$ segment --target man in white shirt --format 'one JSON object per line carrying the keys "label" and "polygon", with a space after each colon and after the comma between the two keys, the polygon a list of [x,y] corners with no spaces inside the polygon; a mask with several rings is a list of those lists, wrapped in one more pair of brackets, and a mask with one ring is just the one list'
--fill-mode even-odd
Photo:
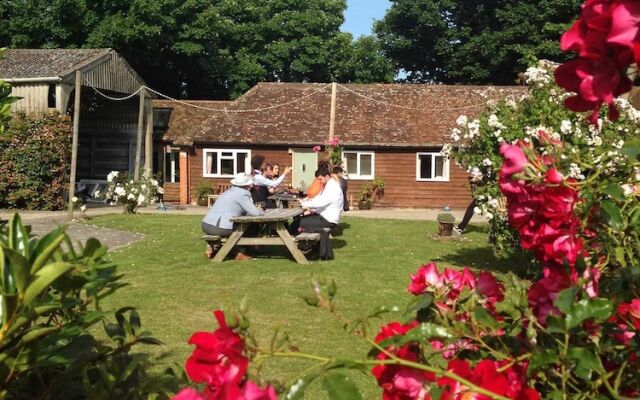
{"label": "man in white shirt", "polygon": [[325,260],[334,258],[333,253],[331,240],[324,228],[328,228],[332,229],[339,223],[341,213],[343,210],[343,192],[339,182],[332,177],[331,173],[327,167],[321,167],[316,173],[317,179],[324,184],[324,188],[322,192],[313,198],[301,200],[302,207],[308,209],[300,220],[297,230],[294,223],[294,231],[313,232],[320,233],[319,252],[320,258]]}

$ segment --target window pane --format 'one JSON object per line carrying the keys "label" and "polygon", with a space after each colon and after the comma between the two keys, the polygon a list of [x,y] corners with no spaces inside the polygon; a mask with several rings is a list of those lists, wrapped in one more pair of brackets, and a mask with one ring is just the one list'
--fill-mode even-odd
{"label": "window pane", "polygon": [[172,153],[174,161],[173,159],[173,161],[175,166],[175,174],[174,178],[171,182],[180,182],[180,156],[179,152],[174,152]]}
{"label": "window pane", "polygon": [[234,160],[232,159],[221,159],[221,174],[224,175],[234,175]]}
{"label": "window pane", "polygon": [[439,177],[440,178],[444,177],[444,161],[443,157],[439,156],[434,156],[435,158],[435,177]]}
{"label": "window pane", "polygon": [[348,174],[356,175],[357,173],[357,153],[344,153],[344,155],[346,163],[346,169]]}
{"label": "window pane", "polygon": [[423,179],[431,179],[432,177],[431,160],[432,155],[425,154],[419,156],[420,162],[420,178]]}
{"label": "window pane", "polygon": [[243,173],[246,172],[245,167],[246,163],[247,153],[240,153],[240,152],[236,154],[236,159],[237,163],[236,165],[237,171],[235,172],[239,173]]}
{"label": "window pane", "polygon": [[218,173],[217,168],[217,159],[218,154],[215,152],[209,152],[205,154],[207,154],[207,158],[206,171],[209,174],[216,174]]}
{"label": "window pane", "polygon": [[222,152],[221,154],[221,158],[229,157],[233,157],[233,153],[231,152]]}
{"label": "window pane", "polygon": [[365,176],[373,175],[372,174],[372,156],[369,154],[361,154],[360,159],[360,175]]}

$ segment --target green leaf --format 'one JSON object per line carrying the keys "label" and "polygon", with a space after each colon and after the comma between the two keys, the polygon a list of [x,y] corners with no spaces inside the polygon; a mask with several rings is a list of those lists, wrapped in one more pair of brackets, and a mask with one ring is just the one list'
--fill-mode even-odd
{"label": "green leaf", "polygon": [[307,388],[318,376],[317,374],[309,374],[299,379],[289,387],[288,391],[287,391],[285,399],[288,400],[303,400],[305,391]]}
{"label": "green leaf", "polygon": [[547,316],[547,328],[546,328],[549,333],[563,333],[565,324],[564,323],[564,319],[560,317],[552,315]]}
{"label": "green leaf", "polygon": [[32,262],[31,269],[32,274],[38,271],[50,259],[52,255],[60,246],[64,239],[64,227],[58,227],[57,229],[51,232],[38,241],[38,243],[32,254],[32,259],[35,258]]}
{"label": "green leaf", "polygon": [[8,234],[9,238],[9,247],[25,257],[28,258],[29,244],[28,246],[29,238],[28,233],[21,221],[19,214],[15,213],[13,216],[9,224],[9,230]]}
{"label": "green leaf", "polygon": [[623,201],[625,201],[625,197],[624,192],[621,186],[616,184],[609,184],[601,191],[604,193],[608,195],[612,198],[616,200]]}
{"label": "green leaf", "polygon": [[345,374],[334,373],[324,377],[322,381],[322,386],[327,392],[330,400],[361,400],[363,399],[357,387]]}
{"label": "green leaf", "polygon": [[433,300],[433,296],[428,293],[422,295],[417,297],[415,301],[408,306],[407,311],[413,313],[414,313],[427,308],[432,304]]}
{"label": "green leaf", "polygon": [[303,300],[310,306],[318,306],[319,302],[317,298],[317,297],[310,295],[306,296],[303,296]]}
{"label": "green leaf", "polygon": [[534,354],[531,358],[529,366],[530,370],[536,370],[544,366],[557,363],[558,359],[558,355],[550,350],[544,350]]}
{"label": "green leaf", "polygon": [[640,154],[640,139],[634,139],[626,142],[620,152],[628,157],[632,161],[637,161]]}
{"label": "green leaf", "polygon": [[590,380],[591,378],[592,370],[601,373],[602,371],[599,359],[595,354],[586,348],[578,347],[573,347],[568,350],[567,357],[575,361],[574,373],[579,377],[586,380]]}
{"label": "green leaf", "polygon": [[[11,249],[5,249],[6,254],[9,261],[10,271],[13,278],[12,282],[21,298],[24,296],[24,292],[28,283],[32,279],[29,271],[30,267],[26,258],[17,252]],[[8,294],[14,291],[8,287],[4,287]]]}
{"label": "green leaf", "polygon": [[35,274],[35,278],[26,289],[23,300],[25,305],[29,304],[39,295],[43,292],[56,280],[61,276],[73,268],[73,265],[65,262],[56,262],[45,266]]}
{"label": "green leaf", "polygon": [[616,247],[614,251],[616,260],[623,268],[627,266],[626,258],[625,253],[625,249],[622,247]]}
{"label": "green leaf", "polygon": [[613,228],[619,230],[624,228],[624,220],[621,212],[618,206],[612,202],[608,200],[603,200],[600,205],[605,214],[605,221]]}
{"label": "green leaf", "polygon": [[474,316],[477,321],[483,326],[488,327],[494,329],[498,327],[498,324],[495,318],[491,315],[482,307],[477,307],[474,312]]}
{"label": "green leaf", "polygon": [[575,300],[577,292],[577,288],[573,287],[568,288],[563,290],[559,292],[553,304],[562,312],[566,314],[570,312],[571,307]]}
{"label": "green leaf", "polygon": [[588,319],[593,319],[599,322],[608,318],[613,313],[613,306],[610,300],[601,298],[588,300],[581,300],[575,303],[571,308],[571,312],[567,314],[566,319],[567,325],[570,329],[579,325],[584,321]]}
{"label": "green leaf", "polygon": [[59,328],[54,326],[55,327],[45,327],[33,329],[24,335],[21,339],[22,344],[27,344],[32,341],[50,333],[57,330]]}

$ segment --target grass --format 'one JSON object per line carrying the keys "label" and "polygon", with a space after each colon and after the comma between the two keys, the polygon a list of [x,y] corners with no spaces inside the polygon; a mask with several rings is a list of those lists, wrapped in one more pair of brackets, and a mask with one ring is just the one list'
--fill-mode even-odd
{"label": "grass", "polygon": [[[204,257],[204,244],[199,240],[201,216],[149,215],[107,215],[90,220],[93,225],[143,233],[145,237],[131,246],[111,252],[111,258],[118,263],[128,286],[120,290],[106,303],[113,307],[130,305],[139,309],[144,327],[165,343],[156,353],[163,356],[160,362],[164,365],[175,363],[182,365],[192,350],[186,341],[194,331],[212,330],[217,326],[210,311],[222,307],[237,307],[243,296],[247,295],[252,329],[261,343],[267,346],[274,328],[279,327],[288,330],[293,341],[301,350],[321,355],[364,358],[369,348],[366,343],[342,331],[340,323],[326,311],[307,306],[300,297],[310,292],[311,276],[333,278],[338,286],[337,300],[340,312],[349,318],[361,316],[381,305],[403,307],[410,300],[406,293],[409,274],[428,261],[435,260],[442,266],[469,266],[473,268],[495,270],[498,263],[487,244],[485,228],[472,226],[462,239],[438,239],[433,233],[438,230],[435,222],[344,218],[344,234],[334,238],[335,261],[315,261],[305,267],[284,256],[284,248],[271,249],[272,257],[240,262],[229,260],[219,264],[212,263]],[[306,364],[289,360],[276,360],[269,363],[263,371],[266,377],[288,382],[299,374]],[[366,398],[379,397],[377,386],[371,377],[359,375],[354,378]],[[306,398],[321,398],[320,389],[315,387]],[[403,319],[398,312],[386,319]]]}

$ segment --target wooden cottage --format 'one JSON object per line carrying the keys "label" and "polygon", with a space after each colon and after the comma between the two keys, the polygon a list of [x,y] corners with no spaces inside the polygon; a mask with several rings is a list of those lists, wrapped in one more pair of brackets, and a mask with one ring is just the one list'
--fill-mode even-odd
{"label": "wooden cottage", "polygon": [[[80,77],[80,118],[78,122],[77,159],[77,179],[104,180],[111,170],[134,171],[138,142],[144,148],[144,136],[138,141],[138,130],[151,130],[152,121],[150,100],[146,98],[146,109],[141,122],[140,113],[140,96],[132,96],[126,100],[118,100],[138,92],[145,82],[118,53],[110,49],[7,49],[4,56],[0,61],[0,78],[12,85],[12,95],[21,98],[11,106],[13,111],[35,114],[51,112],[74,115],[76,78]],[[144,166],[145,154],[152,154],[152,159],[147,160],[147,167],[151,168],[152,161],[160,166],[159,156],[163,156],[162,147],[159,143],[155,152],[151,148],[141,152],[139,163]]]}
{"label": "wooden cottage", "polygon": [[167,176],[173,176],[170,200],[188,203],[195,202],[195,189],[202,180],[214,187],[228,182],[233,174],[250,170],[249,161],[254,154],[262,154],[272,163],[293,167],[293,174],[286,181],[296,187],[310,183],[317,163],[317,154],[311,148],[327,143],[331,135],[338,137],[344,147],[343,158],[348,173],[350,197],[357,203],[363,185],[378,176],[385,181],[384,196],[375,203],[379,207],[439,208],[446,206],[463,209],[471,201],[466,171],[440,155],[443,144],[450,142],[450,134],[459,115],[464,114],[471,118],[481,112],[489,101],[524,93],[524,87],[499,87],[397,84],[344,84],[260,83],[233,102],[191,102],[190,106],[166,101],[154,101],[154,108],[165,110],[168,117],[164,140],[170,153]]}

